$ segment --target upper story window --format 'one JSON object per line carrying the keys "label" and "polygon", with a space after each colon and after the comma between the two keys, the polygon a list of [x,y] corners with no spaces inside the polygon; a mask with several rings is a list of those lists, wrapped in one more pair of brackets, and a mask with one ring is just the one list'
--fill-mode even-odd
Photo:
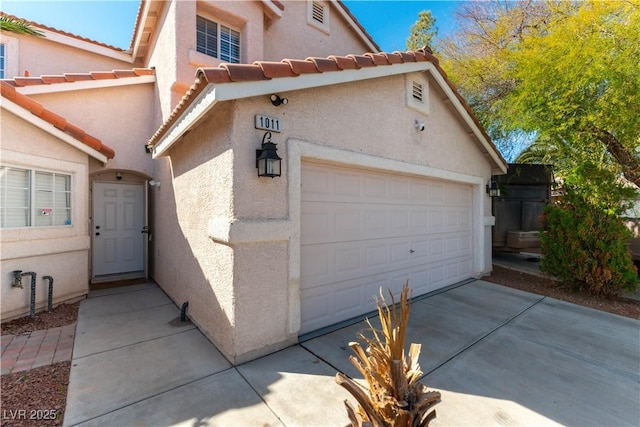
{"label": "upper story window", "polygon": [[2,166],[0,170],[0,228],[9,228],[43,226],[62,226],[71,224],[71,175]]}
{"label": "upper story window", "polygon": [[330,27],[329,23],[330,13],[329,5],[323,1],[311,1],[311,0],[307,2],[308,7],[307,16],[307,20],[310,25],[324,32],[329,33]]}
{"label": "upper story window", "polygon": [[233,63],[240,63],[240,32],[215,22],[209,20],[197,15],[197,51],[206,55],[214,57],[226,62]]}
{"label": "upper story window", "polygon": [[5,61],[5,44],[1,43],[3,44],[0,44],[0,79],[4,79],[6,74]]}

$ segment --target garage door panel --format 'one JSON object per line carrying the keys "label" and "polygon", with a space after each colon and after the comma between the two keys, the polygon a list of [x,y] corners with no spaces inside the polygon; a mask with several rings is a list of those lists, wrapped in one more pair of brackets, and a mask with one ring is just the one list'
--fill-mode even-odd
{"label": "garage door panel", "polygon": [[301,176],[302,184],[304,187],[304,197],[308,200],[322,200],[323,195],[326,199],[327,195],[331,194],[330,187],[333,180],[330,171],[319,168],[303,168]]}
{"label": "garage door panel", "polygon": [[304,314],[303,320],[310,321],[316,321],[320,319],[326,319],[334,311],[333,307],[329,307],[329,304],[333,302],[333,298],[331,298],[332,290],[331,288],[313,288],[315,289],[304,290],[303,295],[301,309]]}
{"label": "garage door panel", "polygon": [[375,309],[374,300],[380,289],[391,289],[397,294],[408,279],[416,296],[471,277],[473,262],[472,188],[468,185],[338,167],[304,164],[301,203],[301,307],[302,333],[357,316]]}
{"label": "garage door panel", "polygon": [[361,255],[362,249],[358,246],[351,247],[339,247],[334,250],[334,262],[336,275],[342,276],[361,271],[362,266]]}
{"label": "garage door panel", "polygon": [[[462,231],[471,231],[471,225],[466,215],[453,210],[446,212],[440,212],[433,210],[414,210],[420,208],[413,205],[406,205],[406,209],[410,209],[410,213],[378,204],[332,204],[314,201],[304,203],[304,207],[301,212],[301,244],[314,244],[400,237],[410,237],[420,234],[433,234],[450,233]],[[425,227],[428,220],[429,226]]]}
{"label": "garage door panel", "polygon": [[315,246],[301,246],[301,277],[309,281],[316,277],[321,278],[318,280],[322,281],[322,278],[328,276],[333,269],[330,265],[331,261],[329,253],[330,247],[325,245],[326,246],[313,245]]}

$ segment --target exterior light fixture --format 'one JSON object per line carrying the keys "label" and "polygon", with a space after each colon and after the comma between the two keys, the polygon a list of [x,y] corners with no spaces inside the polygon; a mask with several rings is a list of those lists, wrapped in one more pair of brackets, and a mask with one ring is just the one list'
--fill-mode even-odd
{"label": "exterior light fixture", "polygon": [[486,185],[486,191],[489,196],[493,198],[496,197],[500,197],[500,189],[497,181],[493,177],[490,181],[490,182],[491,183]]}
{"label": "exterior light fixture", "polygon": [[288,99],[286,98],[282,98],[278,95],[276,94],[272,94],[270,97],[271,103],[275,106],[285,105],[288,103]]}
{"label": "exterior light fixture", "polygon": [[258,170],[258,177],[272,177],[281,176],[281,159],[277,154],[276,144],[271,141],[271,132],[266,132],[263,137],[261,149],[256,149],[256,166]]}

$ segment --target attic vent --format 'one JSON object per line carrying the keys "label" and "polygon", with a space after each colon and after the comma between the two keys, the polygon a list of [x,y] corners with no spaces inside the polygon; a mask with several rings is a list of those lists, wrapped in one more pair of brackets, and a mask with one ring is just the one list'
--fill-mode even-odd
{"label": "attic vent", "polygon": [[322,4],[316,1],[312,2],[312,19],[321,24],[325,24],[324,12],[324,8]]}
{"label": "attic vent", "polygon": [[425,115],[429,114],[429,82],[422,73],[411,73],[406,75],[405,79],[406,89],[406,100],[407,106]]}
{"label": "attic vent", "polygon": [[327,34],[330,34],[330,15],[329,4],[324,1],[319,1],[307,0],[307,23],[312,26],[321,31]]}
{"label": "attic vent", "polygon": [[418,82],[414,81],[412,83],[412,95],[415,100],[419,102],[424,102],[424,88],[422,84]]}

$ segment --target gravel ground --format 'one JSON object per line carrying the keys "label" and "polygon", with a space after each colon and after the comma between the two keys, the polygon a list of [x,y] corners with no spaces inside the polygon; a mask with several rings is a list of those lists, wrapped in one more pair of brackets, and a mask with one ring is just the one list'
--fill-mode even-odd
{"label": "gravel ground", "polygon": [[[1,376],[1,393],[0,402],[1,426],[14,426],[18,427],[27,426],[61,426],[66,405],[67,389],[71,362],[67,361],[26,371],[7,374]],[[33,320],[28,316],[0,324],[2,335],[17,335],[34,331],[69,325],[77,321],[79,303],[63,304],[55,308],[51,313],[47,312],[37,313]]]}
{"label": "gravel ground", "polygon": [[[67,387],[69,380],[70,362],[64,362],[47,367],[43,367],[24,372],[2,375],[1,380],[2,391],[0,413],[2,417],[2,426],[61,426],[66,404]],[[588,295],[580,294],[557,288],[553,280],[518,272],[494,265],[494,270],[491,275],[483,278],[483,280],[589,307],[640,320],[640,302],[621,298],[603,299],[596,299]],[[79,302],[68,305],[64,304],[54,309],[52,313],[40,313],[33,319],[27,317],[14,320],[1,325],[2,334],[19,334],[32,331],[68,325],[76,321]]]}

